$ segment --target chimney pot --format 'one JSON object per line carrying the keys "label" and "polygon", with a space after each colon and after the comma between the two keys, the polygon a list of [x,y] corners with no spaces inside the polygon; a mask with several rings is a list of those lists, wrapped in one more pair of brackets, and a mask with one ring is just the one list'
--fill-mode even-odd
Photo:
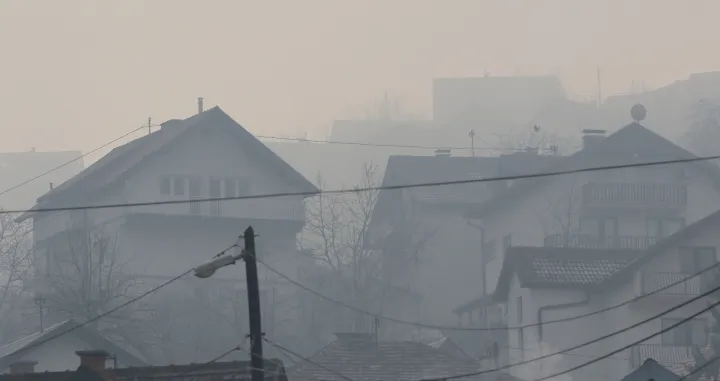
{"label": "chimney pot", "polygon": [[204,98],[203,97],[199,97],[197,98],[198,104],[198,113],[202,113],[204,111],[204,107],[203,102]]}
{"label": "chimney pot", "polygon": [[19,361],[14,363],[10,365],[10,373],[12,374],[33,373],[35,365],[37,365],[37,361],[27,360]]}
{"label": "chimney pot", "polygon": [[84,351],[76,351],[75,353],[80,357],[81,365],[86,367],[96,372],[104,372],[106,368],[106,361],[110,356],[108,352],[103,350],[86,350]]}

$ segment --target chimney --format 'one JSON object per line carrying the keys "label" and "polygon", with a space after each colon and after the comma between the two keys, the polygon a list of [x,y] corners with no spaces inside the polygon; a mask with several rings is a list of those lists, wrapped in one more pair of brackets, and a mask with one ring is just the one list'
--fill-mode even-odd
{"label": "chimney", "polygon": [[96,372],[100,373],[105,371],[106,367],[106,360],[110,357],[109,353],[103,350],[87,350],[83,351],[78,351],[74,352],[80,357],[81,366],[84,366]]}
{"label": "chimney", "polygon": [[10,374],[14,374],[33,373],[35,365],[37,365],[37,361],[27,360],[21,360],[10,365]]}
{"label": "chimney", "polygon": [[50,182],[49,185],[50,191],[54,190],[54,186],[53,182]]}
{"label": "chimney", "polygon": [[198,106],[198,113],[202,113],[204,110],[203,102],[204,98],[203,97],[199,97],[197,98]]}
{"label": "chimney", "polygon": [[593,149],[595,147],[604,140],[605,136],[605,130],[590,129],[586,129],[582,131],[583,133],[583,150],[589,149]]}
{"label": "chimney", "polygon": [[450,157],[451,155],[451,150],[449,149],[437,149],[434,151],[436,157]]}

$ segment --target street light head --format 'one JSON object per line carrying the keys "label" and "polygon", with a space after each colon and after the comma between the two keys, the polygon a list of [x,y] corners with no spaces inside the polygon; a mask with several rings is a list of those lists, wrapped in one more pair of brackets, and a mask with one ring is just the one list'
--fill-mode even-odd
{"label": "street light head", "polygon": [[235,262],[242,257],[242,253],[237,255],[225,255],[214,259],[206,263],[199,266],[194,269],[194,275],[199,278],[207,278],[213,275],[218,269],[235,263]]}

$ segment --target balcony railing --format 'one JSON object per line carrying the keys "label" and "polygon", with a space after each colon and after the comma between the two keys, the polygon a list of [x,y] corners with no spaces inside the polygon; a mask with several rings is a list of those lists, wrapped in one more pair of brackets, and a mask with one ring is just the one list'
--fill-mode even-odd
{"label": "balcony railing", "polygon": [[[657,293],[664,295],[693,296],[699,295],[713,288],[717,281],[718,271],[718,267],[702,274],[690,277],[693,274],[687,273],[659,272],[645,272],[641,273],[641,286],[643,295],[655,292],[674,283],[683,281]],[[684,279],[688,280],[682,281]]]}
{"label": "balcony railing", "polygon": [[677,368],[682,365],[693,359],[692,346],[677,345],[645,344],[642,344],[631,347],[629,360],[631,369],[637,369],[646,360],[652,358],[662,365],[670,369]]}
{"label": "balcony railing", "polygon": [[566,235],[557,234],[546,236],[544,240],[544,246],[549,247],[564,247],[590,249],[614,249],[637,250],[644,250],[651,246],[657,241],[657,237],[645,236],[609,236],[587,235],[580,234]]}
{"label": "balcony railing", "polygon": [[583,202],[585,205],[600,206],[620,205],[621,206],[647,206],[670,207],[676,208],[687,206],[687,186],[676,184],[657,184],[635,183],[589,183],[582,186]]}

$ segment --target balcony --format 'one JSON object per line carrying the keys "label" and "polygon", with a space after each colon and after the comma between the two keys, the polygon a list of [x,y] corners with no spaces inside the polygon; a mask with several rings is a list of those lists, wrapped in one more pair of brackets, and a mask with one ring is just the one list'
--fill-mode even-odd
{"label": "balcony", "polygon": [[693,359],[692,350],[692,346],[678,345],[644,344],[641,344],[631,347],[629,360],[631,369],[637,369],[646,360],[652,358],[662,365],[670,369],[676,369],[689,361]]}
{"label": "balcony", "polygon": [[636,183],[589,183],[582,186],[582,191],[583,205],[586,207],[595,207],[599,208],[614,207],[633,208],[631,207],[652,208],[675,209],[687,207],[687,186],[678,184],[658,184]]}
{"label": "balcony", "polygon": [[[705,273],[691,277],[692,274],[686,273],[660,272],[644,272],[640,274],[641,278],[641,289],[642,295],[657,292],[658,295],[673,296],[697,296],[709,290],[715,285],[718,274],[718,267]],[[680,281],[682,282],[671,287],[658,292],[658,290]],[[689,277],[689,279],[682,281]]]}
{"label": "balcony", "polygon": [[644,250],[651,246],[657,241],[657,237],[643,236],[608,236],[586,235],[563,235],[557,234],[544,237],[544,247],[560,247],[590,249],[613,249],[636,250]]}

